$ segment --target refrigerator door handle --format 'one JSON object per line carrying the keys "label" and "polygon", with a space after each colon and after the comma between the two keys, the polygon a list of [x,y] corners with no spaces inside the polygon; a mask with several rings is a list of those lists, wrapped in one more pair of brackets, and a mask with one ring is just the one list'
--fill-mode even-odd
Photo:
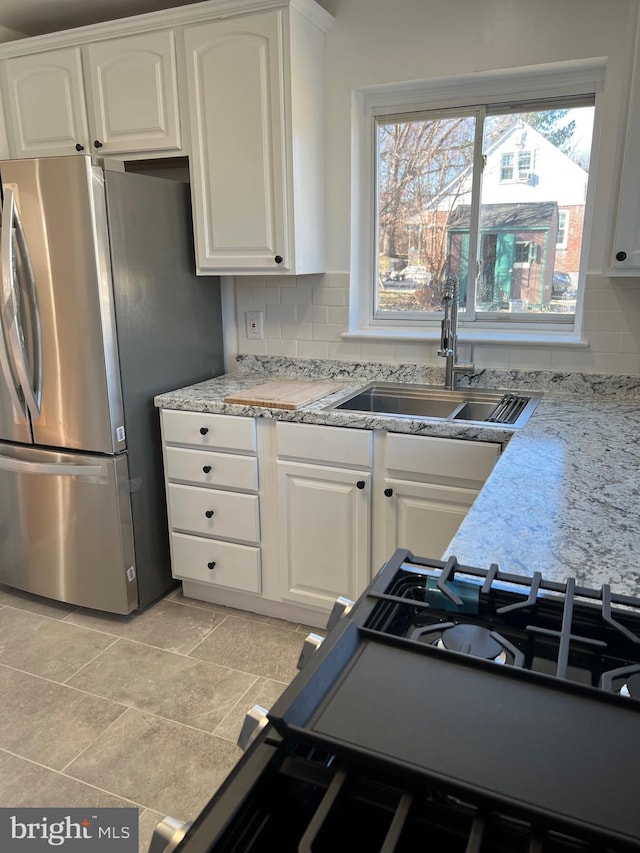
{"label": "refrigerator door handle", "polygon": [[[34,419],[40,417],[42,377],[42,345],[38,306],[33,272],[23,228],[13,190],[5,186],[2,216],[2,236],[0,242],[0,253],[2,269],[3,291],[6,297],[5,316],[8,320],[8,341],[16,377],[20,383],[25,402]],[[21,265],[25,272],[35,364],[30,371],[19,315],[14,264],[13,237],[14,226]]]}
{"label": "refrigerator door handle", "polygon": [[104,473],[102,464],[75,464],[31,462],[7,456],[0,455],[0,469],[21,474],[88,477],[94,480],[101,477]]}

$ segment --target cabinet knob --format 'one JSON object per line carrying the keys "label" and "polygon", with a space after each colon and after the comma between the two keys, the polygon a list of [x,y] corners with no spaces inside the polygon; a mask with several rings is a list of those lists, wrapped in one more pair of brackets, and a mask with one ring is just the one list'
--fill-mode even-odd
{"label": "cabinet knob", "polygon": [[207,566],[209,570],[213,570],[215,568],[216,564],[216,562],[215,561],[211,561],[207,563]]}
{"label": "cabinet knob", "polygon": [[202,436],[208,435],[207,434],[209,430],[207,427],[201,427],[199,431]]}
{"label": "cabinet knob", "polygon": [[98,140],[94,140],[93,145],[96,149],[103,147],[103,143],[102,143]]}
{"label": "cabinet knob", "polygon": [[83,151],[84,151],[84,147],[82,144],[78,143],[75,146],[76,151],[80,152]]}
{"label": "cabinet knob", "polygon": [[391,497],[393,494],[393,489],[391,488],[386,488],[384,491],[384,495],[387,497]]}
{"label": "cabinet knob", "polygon": [[211,465],[204,465],[202,469],[205,474],[208,474],[211,470]]}
{"label": "cabinet knob", "polygon": [[206,510],[205,513],[206,518],[210,519],[213,517],[214,513],[214,511],[212,510]]}
{"label": "cabinet knob", "polygon": [[283,257],[279,255],[276,255],[274,259],[276,264],[281,264],[283,261]]}
{"label": "cabinet knob", "polygon": [[620,251],[616,253],[616,260],[620,262],[625,261],[627,257],[627,253],[623,251]]}
{"label": "cabinet knob", "polygon": [[356,482],[356,487],[360,490],[361,490],[365,488],[365,482],[364,480],[360,480]]}

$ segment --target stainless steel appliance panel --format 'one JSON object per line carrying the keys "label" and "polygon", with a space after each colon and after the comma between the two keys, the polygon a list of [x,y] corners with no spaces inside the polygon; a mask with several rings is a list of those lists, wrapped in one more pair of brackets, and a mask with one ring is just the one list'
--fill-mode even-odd
{"label": "stainless steel appliance panel", "polygon": [[[17,251],[22,247],[19,233],[9,242],[17,248],[12,270],[5,254],[3,269],[3,283],[9,274],[19,282],[18,288],[27,294],[31,272],[35,288],[32,315],[23,311],[22,328],[15,333],[34,349],[30,372],[36,386],[32,396],[39,399],[38,409],[28,399],[35,445],[109,453],[124,450],[125,443],[114,314],[103,173],[87,156],[0,162],[5,201],[12,198],[24,231],[24,252]],[[0,437],[15,440],[15,432],[3,431]],[[23,382],[22,393],[29,398],[29,383]],[[3,220],[3,229],[11,228],[11,223]],[[38,359],[43,367],[38,376]]]}
{"label": "stainless steel appliance panel", "polygon": [[129,489],[129,478],[126,453],[113,457],[49,451],[0,443],[0,583],[65,602],[122,614],[130,613],[138,604]]}

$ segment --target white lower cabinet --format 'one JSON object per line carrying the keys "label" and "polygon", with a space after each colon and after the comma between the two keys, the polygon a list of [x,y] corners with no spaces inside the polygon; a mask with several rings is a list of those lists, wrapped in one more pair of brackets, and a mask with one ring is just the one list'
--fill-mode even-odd
{"label": "white lower cabinet", "polygon": [[162,411],[165,468],[174,576],[184,581],[188,593],[212,601],[301,621],[322,626],[337,596],[358,597],[371,578],[397,548],[406,548],[419,556],[441,559],[501,452],[498,444],[250,418],[171,411]]}
{"label": "white lower cabinet", "polygon": [[389,478],[385,478],[383,487],[384,503],[382,514],[384,518],[381,528],[384,534],[383,554],[379,555],[380,564],[398,548],[406,548],[421,557],[440,559],[462,522],[479,491],[472,489],[422,483]]}
{"label": "white lower cabinet", "polygon": [[366,471],[278,460],[277,465],[280,555],[280,572],[283,598],[329,610],[338,596],[357,597],[367,583],[369,576],[369,550],[371,473]]}
{"label": "white lower cabinet", "polygon": [[161,413],[164,461],[173,577],[184,581],[257,594],[261,593],[261,533],[258,489],[259,485],[255,421],[250,419],[220,415],[166,410]]}
{"label": "white lower cabinet", "polygon": [[381,446],[374,490],[374,560],[379,566],[398,548],[406,548],[421,557],[441,559],[496,462],[501,446],[492,443],[389,433],[378,435]]}

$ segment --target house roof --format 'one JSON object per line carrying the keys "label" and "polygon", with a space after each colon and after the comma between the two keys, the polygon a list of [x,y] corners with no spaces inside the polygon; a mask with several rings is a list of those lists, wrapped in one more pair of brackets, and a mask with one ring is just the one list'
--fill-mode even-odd
{"label": "house roof", "polygon": [[[524,230],[549,228],[557,211],[557,202],[507,203],[482,205],[480,216],[480,229]],[[471,205],[460,205],[452,211],[448,225],[448,230],[469,230]]]}

